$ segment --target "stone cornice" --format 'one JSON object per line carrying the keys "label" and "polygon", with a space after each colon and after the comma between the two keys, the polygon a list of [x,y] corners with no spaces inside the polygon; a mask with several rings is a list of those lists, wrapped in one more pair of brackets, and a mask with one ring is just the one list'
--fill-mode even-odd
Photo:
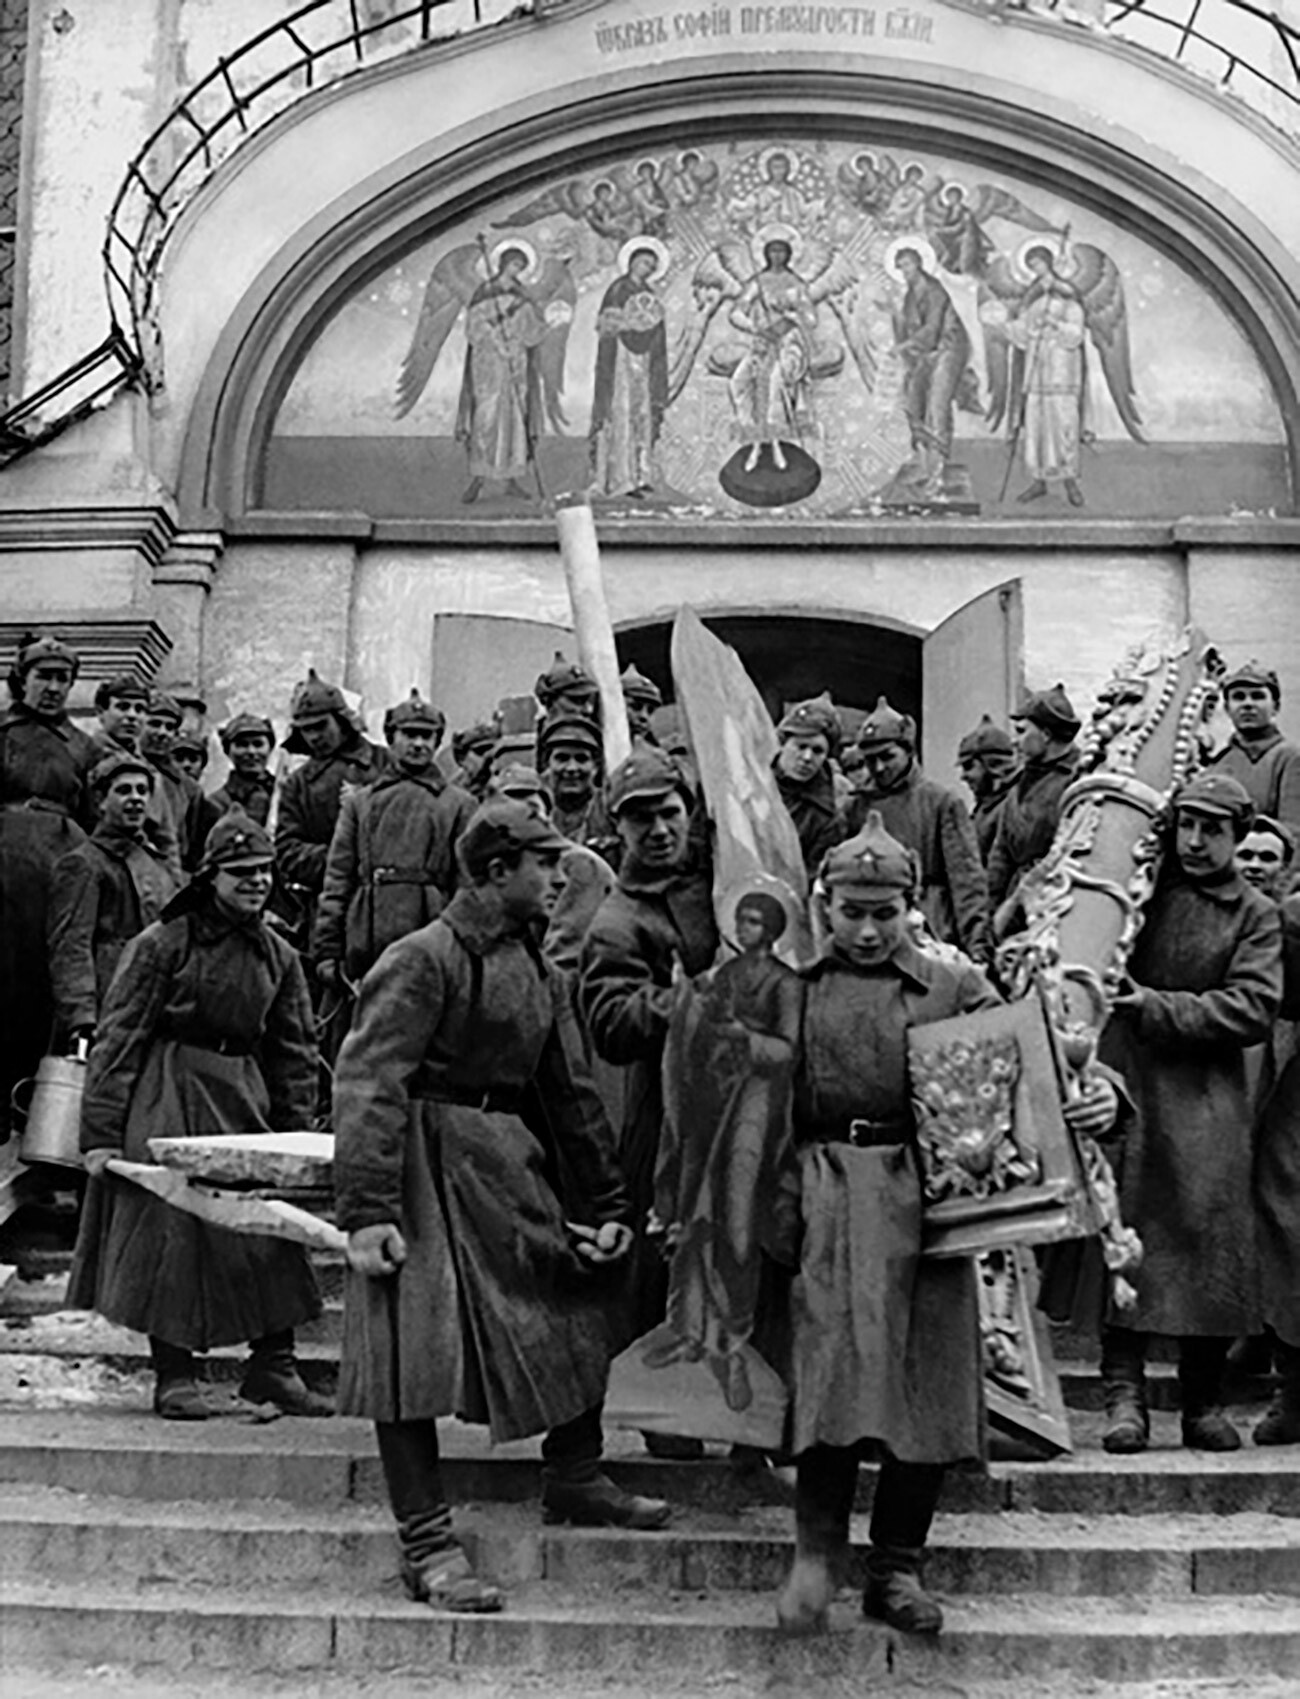
{"label": "stone cornice", "polygon": [[6,553],[41,551],[60,552],[93,550],[138,552],[151,567],[161,561],[177,530],[173,519],[166,509],[154,506],[124,507],[0,508],[0,563]]}

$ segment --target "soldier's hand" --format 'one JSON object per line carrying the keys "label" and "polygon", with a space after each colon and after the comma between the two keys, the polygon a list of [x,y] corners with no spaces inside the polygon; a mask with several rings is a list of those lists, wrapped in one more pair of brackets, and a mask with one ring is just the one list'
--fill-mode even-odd
{"label": "soldier's hand", "polygon": [[372,1278],[379,1278],[395,1273],[408,1256],[403,1235],[394,1223],[370,1225],[357,1230],[349,1235],[346,1253],[349,1264],[357,1272]]}
{"label": "soldier's hand", "polygon": [[1102,1075],[1092,1075],[1084,1081],[1080,1097],[1065,1104],[1064,1115],[1066,1122],[1077,1135],[1100,1139],[1112,1128],[1118,1112],[1118,1095],[1112,1083]]}
{"label": "soldier's hand", "polygon": [[633,1241],[632,1229],[624,1223],[607,1222],[596,1228],[567,1221],[566,1226],[574,1239],[576,1252],[587,1261],[600,1265],[618,1260],[627,1255]]}
{"label": "soldier's hand", "polygon": [[103,1173],[109,1160],[122,1157],[122,1150],[112,1147],[99,1147],[86,1152],[83,1157],[83,1166],[88,1175],[97,1176]]}

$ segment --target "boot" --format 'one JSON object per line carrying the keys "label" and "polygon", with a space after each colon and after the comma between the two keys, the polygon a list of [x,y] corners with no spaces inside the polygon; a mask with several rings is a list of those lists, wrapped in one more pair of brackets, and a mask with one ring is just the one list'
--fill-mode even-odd
{"label": "boot", "polygon": [[302,1417],[326,1417],[334,1414],[334,1406],[331,1400],[310,1390],[303,1380],[294,1355],[292,1331],[286,1330],[251,1342],[251,1353],[239,1391],[242,1399],[255,1404],[274,1404],[283,1414]]}
{"label": "boot", "polygon": [[882,1621],[906,1633],[929,1635],[938,1634],[944,1624],[941,1607],[922,1587],[916,1567],[918,1555],[873,1550],[868,1556],[868,1570],[862,1603],[863,1615]]}
{"label": "boot", "polygon": [[193,1357],[190,1351],[151,1337],[149,1343],[155,1378],[153,1407],[156,1414],[164,1419],[186,1421],[207,1420],[213,1413],[199,1384]]}
{"label": "boot", "polygon": [[702,1459],[705,1453],[703,1440],[693,1437],[646,1431],[642,1435],[647,1453],[655,1459],[677,1461],[696,1461]]}
{"label": "boot", "polygon": [[1259,1445],[1300,1444],[1300,1346],[1289,1345],[1279,1340],[1276,1345],[1276,1358],[1282,1379],[1268,1410],[1253,1431],[1254,1442]]}
{"label": "boot", "polygon": [[1179,1379],[1181,1395],[1183,1444],[1189,1448],[1225,1453],[1240,1448],[1241,1437],[1221,1408],[1221,1388],[1229,1341],[1225,1339],[1186,1337],[1180,1341]]}
{"label": "boot", "polygon": [[450,1509],[444,1505],[435,1510],[398,1518],[398,1534],[401,1551],[401,1579],[409,1598],[437,1610],[469,1614],[486,1614],[501,1610],[505,1597],[499,1588],[476,1575],[466,1552],[453,1535]]}
{"label": "boot", "polygon": [[847,1534],[799,1519],[796,1524],[796,1549],[791,1569],[777,1601],[777,1619],[780,1630],[789,1635],[806,1635],[822,1632],[827,1628],[829,1608],[838,1587],[839,1575],[847,1545]]}
{"label": "boot", "polygon": [[552,1470],[544,1469],[542,1493],[543,1521],[548,1524],[566,1523],[582,1527],[615,1527],[641,1531],[655,1531],[663,1528],[670,1520],[671,1508],[668,1501],[627,1493],[600,1470],[590,1479],[568,1479]]}
{"label": "boot", "polygon": [[1149,1438],[1149,1421],[1144,1370],[1147,1339],[1145,1334],[1120,1328],[1108,1327],[1103,1330],[1101,1367],[1107,1422],[1102,1435],[1103,1450],[1111,1454],[1135,1454],[1146,1450]]}

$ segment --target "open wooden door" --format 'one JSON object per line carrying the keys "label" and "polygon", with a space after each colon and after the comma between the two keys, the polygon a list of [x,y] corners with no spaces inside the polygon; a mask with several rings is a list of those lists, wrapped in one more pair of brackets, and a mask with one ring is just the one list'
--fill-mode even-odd
{"label": "open wooden door", "polygon": [[573,632],[569,626],[521,618],[462,613],[437,613],[434,622],[432,668],[433,700],[446,713],[449,727],[455,729],[491,718],[502,698],[529,695],[538,676],[549,668],[557,648],[574,658]]}
{"label": "open wooden door", "polygon": [[985,712],[1006,729],[1008,716],[1020,697],[1023,673],[1023,616],[1021,580],[1015,578],[987,591],[960,607],[924,638],[922,646],[922,762],[929,776],[944,785],[956,784],[956,750],[961,738],[976,726]]}

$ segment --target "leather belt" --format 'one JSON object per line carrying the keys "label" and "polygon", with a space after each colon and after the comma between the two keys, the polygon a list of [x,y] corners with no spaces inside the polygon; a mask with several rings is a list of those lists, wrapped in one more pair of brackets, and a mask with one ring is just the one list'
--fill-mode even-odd
{"label": "leather belt", "polygon": [[898,1117],[878,1120],[862,1117],[855,1117],[837,1121],[815,1124],[810,1135],[814,1142],[844,1143],[860,1148],[908,1143],[913,1134],[913,1123],[909,1117]]}

